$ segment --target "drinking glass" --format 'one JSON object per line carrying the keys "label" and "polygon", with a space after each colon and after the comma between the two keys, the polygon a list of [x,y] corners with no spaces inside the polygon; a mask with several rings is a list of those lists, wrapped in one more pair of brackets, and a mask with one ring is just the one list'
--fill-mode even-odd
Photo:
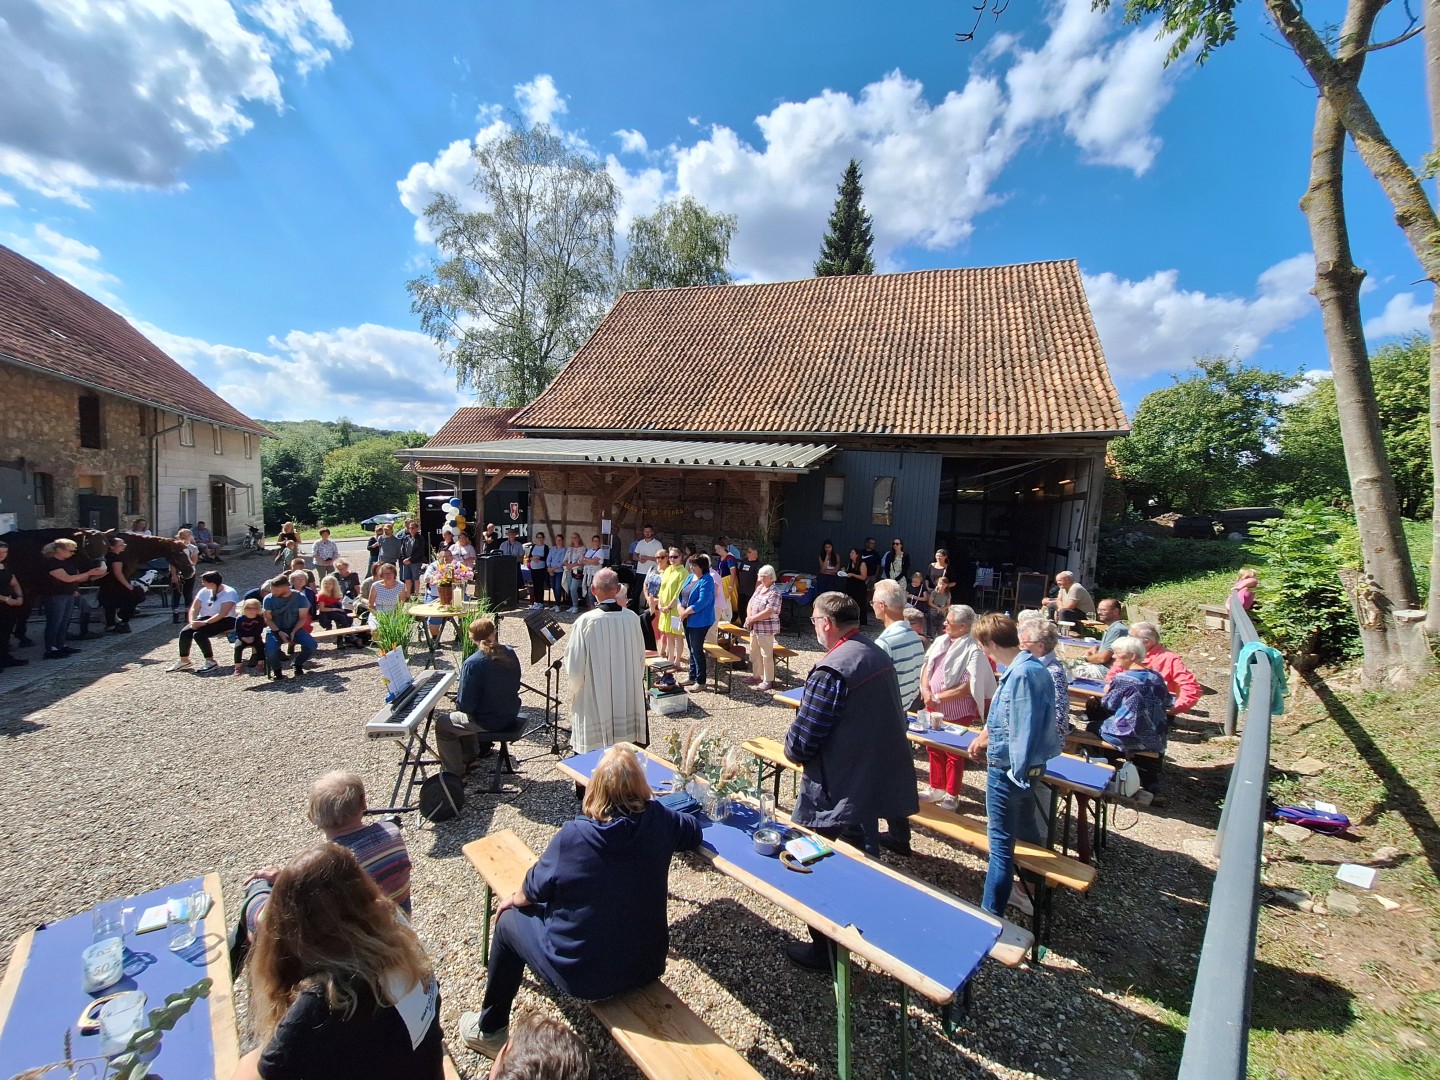
{"label": "drinking glass", "polygon": [[92,940],[97,942],[114,937],[124,937],[125,932],[123,904],[119,899],[102,903],[95,908],[92,917]]}
{"label": "drinking glass", "polygon": [[775,821],[776,806],[773,794],[763,793],[759,795],[759,826],[773,825]]}
{"label": "drinking glass", "polygon": [[205,901],[204,891],[184,896],[180,910],[172,914],[170,919],[171,933],[169,948],[173,951],[181,951],[190,947],[199,937],[203,920],[202,911]]}
{"label": "drinking glass", "polygon": [[100,1036],[99,1052],[104,1056],[113,1056],[123,1051],[132,1035],[144,1025],[146,994],[142,991],[137,990],[120,993],[101,1007],[99,1016]]}
{"label": "drinking glass", "polygon": [[94,993],[112,986],[121,979],[124,971],[124,946],[122,937],[112,936],[95,942],[83,950],[82,957],[84,979],[83,988],[86,993]]}

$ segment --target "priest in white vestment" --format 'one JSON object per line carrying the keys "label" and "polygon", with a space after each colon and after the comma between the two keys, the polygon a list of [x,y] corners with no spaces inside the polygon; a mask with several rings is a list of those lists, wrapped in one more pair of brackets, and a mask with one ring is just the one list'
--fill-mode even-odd
{"label": "priest in white vestment", "polygon": [[624,741],[643,745],[649,741],[645,712],[644,665],[645,650],[640,616],[619,603],[620,586],[617,573],[608,567],[596,573],[591,591],[599,604],[579,617],[573,625],[563,663],[571,698],[571,749],[582,754]]}

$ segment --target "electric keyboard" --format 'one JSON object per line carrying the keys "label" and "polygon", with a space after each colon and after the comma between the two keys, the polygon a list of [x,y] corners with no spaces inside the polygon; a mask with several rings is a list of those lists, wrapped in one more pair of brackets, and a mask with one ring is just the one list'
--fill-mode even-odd
{"label": "electric keyboard", "polygon": [[455,680],[456,672],[431,671],[420,676],[397,702],[385,704],[366,724],[365,733],[371,739],[404,739],[409,737],[424,720],[428,718],[443,694]]}

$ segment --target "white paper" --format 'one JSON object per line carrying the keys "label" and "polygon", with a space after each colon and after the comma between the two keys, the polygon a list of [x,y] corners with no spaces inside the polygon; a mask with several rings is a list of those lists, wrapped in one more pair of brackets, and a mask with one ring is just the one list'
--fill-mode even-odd
{"label": "white paper", "polygon": [[438,1003],[438,979],[430,978],[427,984],[417,983],[406,991],[397,975],[387,977],[387,988],[395,1001],[395,1009],[402,1019],[412,1042],[412,1049],[418,1048],[434,1021]]}
{"label": "white paper", "polygon": [[1375,881],[1377,872],[1375,868],[1366,867],[1355,864],[1344,863],[1339,866],[1336,876],[1339,881],[1365,889],[1371,889]]}
{"label": "white paper", "polygon": [[1315,801],[1313,804],[1314,809],[1326,813],[1338,813],[1338,808],[1333,804],[1325,802]]}
{"label": "white paper", "polygon": [[401,693],[410,686],[413,679],[402,649],[395,648],[381,654],[378,663],[382,676],[389,681],[389,691],[392,695]]}
{"label": "white paper", "polygon": [[602,535],[607,536],[611,534],[612,530],[612,523],[611,519],[602,519],[600,531]]}

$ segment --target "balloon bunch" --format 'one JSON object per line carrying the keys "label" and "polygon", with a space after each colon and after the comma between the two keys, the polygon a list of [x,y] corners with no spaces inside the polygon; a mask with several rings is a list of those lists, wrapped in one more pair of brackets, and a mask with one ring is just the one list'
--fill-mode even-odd
{"label": "balloon bunch", "polygon": [[466,526],[466,520],[462,512],[462,504],[459,498],[455,497],[450,499],[446,505],[445,522],[457,533],[464,531]]}

